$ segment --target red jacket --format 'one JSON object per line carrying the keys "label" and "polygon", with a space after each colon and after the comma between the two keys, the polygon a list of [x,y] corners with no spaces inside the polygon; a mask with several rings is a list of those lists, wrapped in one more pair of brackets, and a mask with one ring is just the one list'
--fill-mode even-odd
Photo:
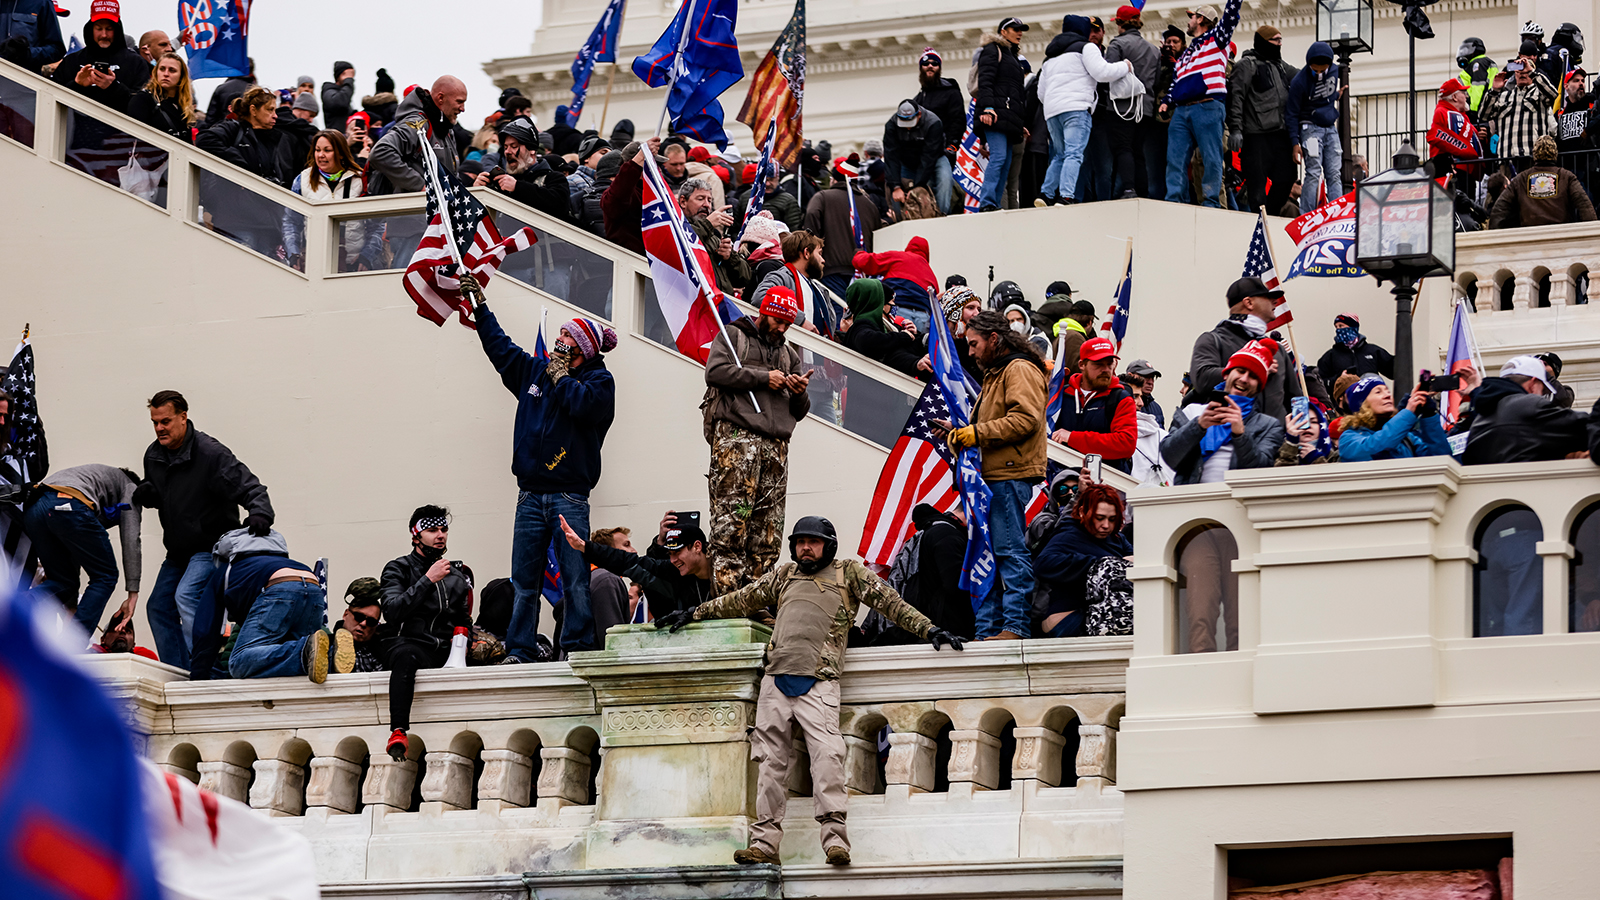
{"label": "red jacket", "polygon": [[[1431,157],[1447,155],[1456,159],[1475,159],[1484,156],[1483,149],[1473,125],[1466,115],[1456,111],[1441,100],[1436,107],[1432,123],[1426,139]],[[1469,177],[1477,177],[1481,164],[1473,163],[1458,167]]]}
{"label": "red jacket", "polygon": [[[1136,415],[1136,402],[1119,381],[1113,381],[1111,387],[1093,394],[1084,402],[1080,390],[1082,373],[1071,375],[1063,397],[1061,412],[1051,425],[1052,431],[1066,430],[1070,433],[1065,446],[1083,453],[1098,453],[1108,462],[1127,460],[1133,456],[1138,440],[1138,425]],[[1120,399],[1112,410],[1105,410],[1106,400],[1121,388]],[[1105,421],[1109,411],[1109,422]]]}
{"label": "red jacket", "polygon": [[929,249],[927,240],[919,236],[911,238],[904,251],[888,251],[876,253],[857,251],[851,263],[864,275],[904,279],[938,294],[939,288],[938,280],[929,264]]}
{"label": "red jacket", "polygon": [[642,217],[642,167],[632,160],[626,160],[600,199],[606,238],[616,244],[640,254],[645,252],[641,231]]}

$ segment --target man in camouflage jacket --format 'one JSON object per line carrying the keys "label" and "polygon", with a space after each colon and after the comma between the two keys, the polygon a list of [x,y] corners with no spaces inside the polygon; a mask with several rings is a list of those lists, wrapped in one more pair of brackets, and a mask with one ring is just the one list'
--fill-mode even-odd
{"label": "man in camouflage jacket", "polygon": [[757,817],[751,828],[750,847],[734,852],[739,864],[777,863],[786,803],[788,775],[792,760],[792,723],[799,726],[810,752],[815,809],[828,864],[845,865],[850,861],[846,828],[845,746],[839,727],[840,675],[847,636],[863,601],[909,632],[930,641],[937,650],[943,642],[962,650],[963,639],[939,629],[860,562],[835,559],[838,538],[831,522],[810,515],[798,521],[789,539],[792,563],[779,566],[751,584],[686,610],[657,619],[657,626],[677,630],[692,621],[743,616],[771,605],[777,610],[751,736],[752,759],[758,764]]}

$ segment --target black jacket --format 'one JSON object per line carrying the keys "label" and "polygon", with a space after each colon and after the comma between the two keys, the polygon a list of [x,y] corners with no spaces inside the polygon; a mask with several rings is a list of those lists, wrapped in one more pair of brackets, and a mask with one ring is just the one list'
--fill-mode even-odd
{"label": "black jacket", "polygon": [[670,561],[666,550],[653,541],[646,555],[642,556],[590,541],[585,544],[584,559],[591,564],[626,578],[640,585],[652,615],[657,618],[675,610],[690,610],[714,596],[711,581],[680,573]]}
{"label": "black jacket", "polygon": [[1558,460],[1572,453],[1589,449],[1589,429],[1593,416],[1555,406],[1550,397],[1528,394],[1521,385],[1504,378],[1485,378],[1472,397],[1473,418],[1462,460],[1465,464],[1482,464]]}
{"label": "black jacket", "polygon": [[936,166],[948,142],[942,120],[937,114],[926,108],[919,108],[922,117],[911,129],[899,126],[897,117],[891,117],[885,126],[883,141],[885,163],[888,167],[890,186],[898,185],[901,177],[910,177],[913,186],[930,186],[933,180]]}
{"label": "black jacket", "polygon": [[[136,51],[128,49],[121,22],[115,23],[115,33],[110,47],[103,49],[92,39],[93,24],[86,22],[83,32],[84,48],[67,55],[61,60],[51,77],[53,81],[119,111],[126,112],[132,95],[145,86],[149,79],[151,67]],[[113,67],[115,81],[110,87],[103,89],[78,85],[75,79],[81,67],[96,63],[105,63]]]}
{"label": "black jacket", "polygon": [[1024,117],[1024,74],[1016,46],[996,35],[986,35],[977,60],[978,76],[976,99],[976,112],[979,116],[992,109],[996,117],[995,124],[986,128],[998,131],[1019,140],[1027,123]]}
{"label": "black jacket", "polygon": [[[1253,338],[1243,325],[1230,319],[1224,319],[1213,330],[1204,333],[1196,339],[1189,368],[1193,385],[1200,389],[1213,388],[1224,380],[1226,361]],[[1281,421],[1289,412],[1289,398],[1302,395],[1286,346],[1280,348],[1277,358],[1278,371],[1270,374],[1257,399],[1257,409]]]}
{"label": "black jacket", "polygon": [[953,155],[955,146],[964,135],[966,124],[967,102],[962,89],[954,79],[941,77],[931,85],[924,85],[921,91],[913,98],[913,102],[935,114],[943,125],[943,140],[948,151]]}
{"label": "black jacket", "polygon": [[897,329],[887,329],[880,323],[871,323],[864,321],[855,321],[849,331],[844,334],[841,342],[848,348],[912,377],[927,380],[930,374],[917,370],[917,364],[926,353],[926,348],[914,337]]}
{"label": "black jacket", "polygon": [[190,123],[184,118],[183,113],[175,99],[171,98],[158,102],[149,90],[141,90],[130,98],[127,110],[128,115],[185,143],[193,144],[193,134]]}
{"label": "black jacket", "polygon": [[227,119],[232,101],[243,96],[250,88],[256,86],[254,81],[245,76],[236,76],[227,79],[215,89],[209,101],[206,114],[206,124],[212,126],[219,124]]}
{"label": "black jacket", "polygon": [[1358,375],[1379,374],[1389,378],[1394,378],[1393,358],[1389,351],[1372,344],[1364,338],[1353,349],[1337,342],[1320,357],[1317,366],[1318,373],[1324,385],[1331,387],[1347,369]]}
{"label": "black jacket", "polygon": [[146,505],[158,508],[163,529],[163,541],[169,559],[184,560],[197,553],[210,551],[223,533],[240,527],[239,507],[244,507],[249,514],[262,514],[270,521],[275,517],[265,486],[224,444],[198,430],[191,419],[183,444],[174,451],[152,442],[144,456],[144,478],[154,486],[157,497]]}
{"label": "black jacket", "polygon": [[309,156],[319,130],[314,123],[296,117],[288,109],[279,108],[277,115],[277,124],[273,130],[279,133],[277,155],[277,169],[284,186],[292,184],[293,178],[308,166]]}
{"label": "black jacket", "polygon": [[967,542],[966,527],[947,516],[933,522],[924,530],[918,553],[918,569],[916,575],[915,606],[938,627],[958,636],[969,638],[975,636],[975,619],[970,594],[959,586]]}
{"label": "black jacket", "polygon": [[280,185],[286,185],[299,171],[299,167],[286,175],[280,167],[280,148],[285,134],[277,129],[257,129],[236,120],[226,120],[200,131],[195,145],[245,170]]}
{"label": "black jacket", "polygon": [[527,169],[513,175],[516,184],[511,192],[501,191],[496,179],[490,178],[489,185],[495,191],[506,194],[516,201],[563,221],[570,221],[572,217],[568,184],[564,175],[554,170],[545,158],[540,158]]}
{"label": "black jacket", "polygon": [[1049,614],[1085,609],[1087,605],[1087,581],[1090,570],[1099,559],[1132,556],[1131,542],[1120,532],[1114,532],[1104,540],[1095,538],[1076,519],[1069,516],[1054,531],[1039,551],[1034,563],[1034,571],[1038,581],[1050,591]]}
{"label": "black jacket", "polygon": [[396,628],[397,639],[437,648],[450,645],[456,627],[470,627],[474,581],[472,570],[458,561],[450,561],[450,572],[436,584],[425,576],[436,558],[425,557],[414,549],[410,554],[386,563],[380,580],[383,614],[386,621]]}
{"label": "black jacket", "polygon": [[321,88],[321,103],[326,128],[344,132],[348,118],[354,111],[353,104],[355,89],[354,78],[337,83],[324,81]]}

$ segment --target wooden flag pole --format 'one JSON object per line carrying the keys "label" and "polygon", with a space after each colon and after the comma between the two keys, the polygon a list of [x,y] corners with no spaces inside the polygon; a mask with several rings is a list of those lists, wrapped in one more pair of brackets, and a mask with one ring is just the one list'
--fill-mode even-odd
{"label": "wooden flag pole", "polygon": [[25,342],[28,340],[31,330],[31,323],[25,323],[24,329],[21,337],[21,341]]}
{"label": "wooden flag pole", "polygon": [[[1304,368],[1299,357],[1292,318],[1285,326],[1289,340],[1291,354],[1295,361],[1295,373],[1302,390],[1302,396],[1310,397],[1304,375]],[[1273,272],[1277,271],[1276,256],[1272,246],[1272,230],[1267,221],[1264,210],[1258,210],[1259,220],[1267,247],[1267,251],[1272,264]],[[1282,283],[1280,279],[1280,288]]]}
{"label": "wooden flag pole", "polygon": [[600,124],[598,131],[605,137],[605,126],[608,115],[609,103],[611,98],[615,75],[619,65],[613,61],[608,76],[606,90]]}

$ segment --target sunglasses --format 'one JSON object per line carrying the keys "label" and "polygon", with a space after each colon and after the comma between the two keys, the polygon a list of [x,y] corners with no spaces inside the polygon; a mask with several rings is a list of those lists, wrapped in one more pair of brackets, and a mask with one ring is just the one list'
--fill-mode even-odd
{"label": "sunglasses", "polygon": [[379,624],[379,618],[362,614],[352,609],[348,611],[358,626],[364,625],[370,627],[377,627]]}

